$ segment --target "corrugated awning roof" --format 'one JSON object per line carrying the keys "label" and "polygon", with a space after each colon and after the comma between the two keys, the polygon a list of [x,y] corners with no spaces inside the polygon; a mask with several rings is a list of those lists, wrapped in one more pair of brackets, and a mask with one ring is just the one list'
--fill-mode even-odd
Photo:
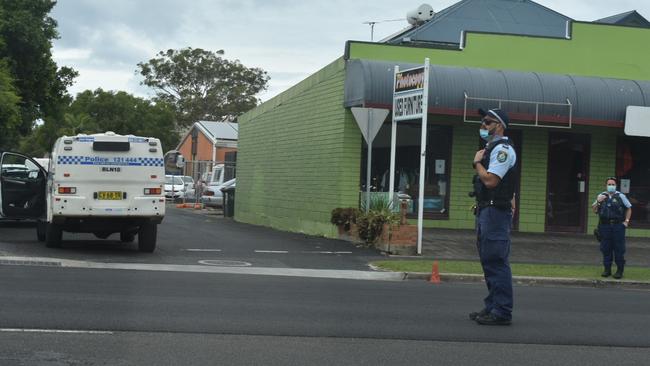
{"label": "corrugated awning roof", "polygon": [[[543,103],[567,103],[567,99],[572,106],[573,123],[579,124],[623,127],[626,107],[630,105],[641,106],[650,106],[650,81],[644,81],[552,74],[506,70],[431,65],[429,80],[429,97],[428,101],[429,113],[449,115],[465,115],[465,95],[481,98],[524,101]],[[392,108],[394,67],[397,63],[356,59],[347,61],[344,100],[345,108],[358,106]],[[517,106],[516,114],[520,120],[533,120],[536,112],[534,105],[523,104]],[[416,67],[421,65],[406,63],[398,63],[400,69]],[[556,108],[545,116],[546,120],[552,121]],[[546,114],[541,110],[540,115]]]}

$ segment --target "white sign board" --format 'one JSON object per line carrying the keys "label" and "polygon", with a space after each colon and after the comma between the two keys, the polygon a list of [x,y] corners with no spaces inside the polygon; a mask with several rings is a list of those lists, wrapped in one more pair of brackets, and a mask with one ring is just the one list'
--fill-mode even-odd
{"label": "white sign board", "polygon": [[393,117],[395,121],[418,119],[423,117],[424,103],[425,67],[419,67],[411,69],[395,72],[393,106]]}
{"label": "white sign board", "polygon": [[635,136],[650,137],[650,107],[636,106],[628,106],[626,109],[625,125],[624,130],[625,134],[629,136]]}
{"label": "white sign board", "polygon": [[440,159],[436,159],[435,162],[435,174],[445,174],[445,160]]}
{"label": "white sign board", "polygon": [[621,179],[620,184],[620,191],[624,194],[629,194],[630,190],[630,179]]}

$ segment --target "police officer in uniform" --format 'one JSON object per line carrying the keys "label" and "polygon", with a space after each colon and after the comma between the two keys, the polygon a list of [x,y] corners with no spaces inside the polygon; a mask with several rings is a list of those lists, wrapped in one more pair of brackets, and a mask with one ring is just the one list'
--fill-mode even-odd
{"label": "police officer in uniform", "polygon": [[484,300],[484,307],[481,311],[470,313],[470,318],[483,325],[510,325],[512,317],[513,300],[512,277],[509,261],[511,244],[510,239],[510,230],[512,222],[515,182],[514,167],[516,163],[516,154],[510,141],[503,135],[509,124],[508,114],[499,108],[486,111],[480,108],[479,112],[483,117],[481,127],[479,131],[482,138],[487,141],[486,147],[475,154],[473,166],[476,171],[474,182],[474,193],[477,203],[477,243],[479,255],[489,294]]}
{"label": "police officer in uniform", "polygon": [[613,261],[617,264],[617,269],[612,278],[619,279],[623,277],[625,261],[624,257],[625,251],[625,231],[629,224],[632,211],[631,204],[624,194],[616,190],[617,181],[615,177],[611,177],[606,179],[606,191],[599,194],[592,205],[593,211],[599,215],[599,224],[598,228],[600,236],[600,249],[603,255],[604,270],[601,277],[609,277],[611,274],[611,266]]}

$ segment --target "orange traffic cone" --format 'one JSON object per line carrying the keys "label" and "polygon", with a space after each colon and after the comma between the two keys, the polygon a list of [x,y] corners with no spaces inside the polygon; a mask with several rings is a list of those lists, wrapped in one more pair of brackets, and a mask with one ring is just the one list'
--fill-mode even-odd
{"label": "orange traffic cone", "polygon": [[431,277],[429,282],[431,283],[438,284],[440,283],[440,279],[439,270],[438,261],[434,261],[432,266],[432,270]]}

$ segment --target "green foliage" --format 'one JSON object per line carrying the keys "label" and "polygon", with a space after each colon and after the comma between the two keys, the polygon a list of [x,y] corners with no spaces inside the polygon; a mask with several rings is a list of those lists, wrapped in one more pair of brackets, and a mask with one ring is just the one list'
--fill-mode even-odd
{"label": "green foliage", "polygon": [[335,208],[331,214],[331,218],[330,222],[335,225],[340,226],[338,225],[343,225],[346,231],[350,230],[350,226],[352,223],[356,223],[356,219],[359,214],[359,210],[355,208]]}
{"label": "green foliage", "polygon": [[361,211],[356,220],[359,237],[368,245],[373,245],[382,234],[384,224],[393,225],[397,225],[399,222],[399,215],[386,208],[376,210],[369,210],[368,213]]}
{"label": "green foliage", "polygon": [[247,68],[237,60],[232,61],[222,58],[223,50],[213,52],[201,49],[188,48],[158,52],[157,57],[145,62],[138,63],[138,71],[144,78],[143,84],[156,90],[158,100],[166,102],[174,108],[179,126],[188,126],[199,120],[213,120],[218,121],[228,118],[232,119],[257,105],[259,100],[254,96],[267,88],[268,74],[260,68]]}
{"label": "green foliage", "polygon": [[20,99],[16,93],[12,84],[12,80],[4,64],[0,61],[0,150],[4,149],[9,150],[15,148],[14,144],[17,138],[19,125],[21,120],[19,104]]}
{"label": "green foliage", "polygon": [[72,100],[67,91],[77,73],[70,68],[64,67],[59,69],[51,56],[52,40],[58,38],[57,22],[48,15],[57,2],[53,0],[0,0],[0,59],[5,60],[17,94],[20,98],[19,104],[21,116],[20,124],[16,127],[16,132],[24,136],[32,132],[34,122],[39,119],[62,118],[63,109]]}
{"label": "green foliage", "polygon": [[[79,94],[68,110],[69,117],[64,125],[67,130],[61,131],[72,133],[76,132],[91,133],[110,131],[120,134],[130,134],[142,136],[159,138],[165,150],[173,149],[178,143],[180,138],[175,128],[173,110],[164,103],[157,103],[137,97],[122,91],[117,92],[98,89],[94,91],[87,90]],[[70,131],[75,128],[79,131]]]}
{"label": "green foliage", "polygon": [[[374,194],[370,196],[370,205],[368,209],[374,211],[389,211],[393,208],[388,195],[382,195]],[[362,194],[360,205],[360,209],[365,212],[367,203],[366,202],[366,198],[365,194]]]}
{"label": "green foliage", "polygon": [[132,134],[134,135],[160,138],[163,149],[168,150],[174,148],[178,143],[180,138],[174,126],[174,114],[171,108],[163,103],[156,103],[122,92],[105,91],[98,89],[94,91],[88,90],[78,94],[76,99],[69,107],[61,120],[48,120],[41,126],[35,128],[33,134],[24,140],[21,145],[21,151],[36,156],[41,156],[49,151],[57,138],[64,135],[75,135],[79,133],[91,134],[109,131],[124,135]]}

